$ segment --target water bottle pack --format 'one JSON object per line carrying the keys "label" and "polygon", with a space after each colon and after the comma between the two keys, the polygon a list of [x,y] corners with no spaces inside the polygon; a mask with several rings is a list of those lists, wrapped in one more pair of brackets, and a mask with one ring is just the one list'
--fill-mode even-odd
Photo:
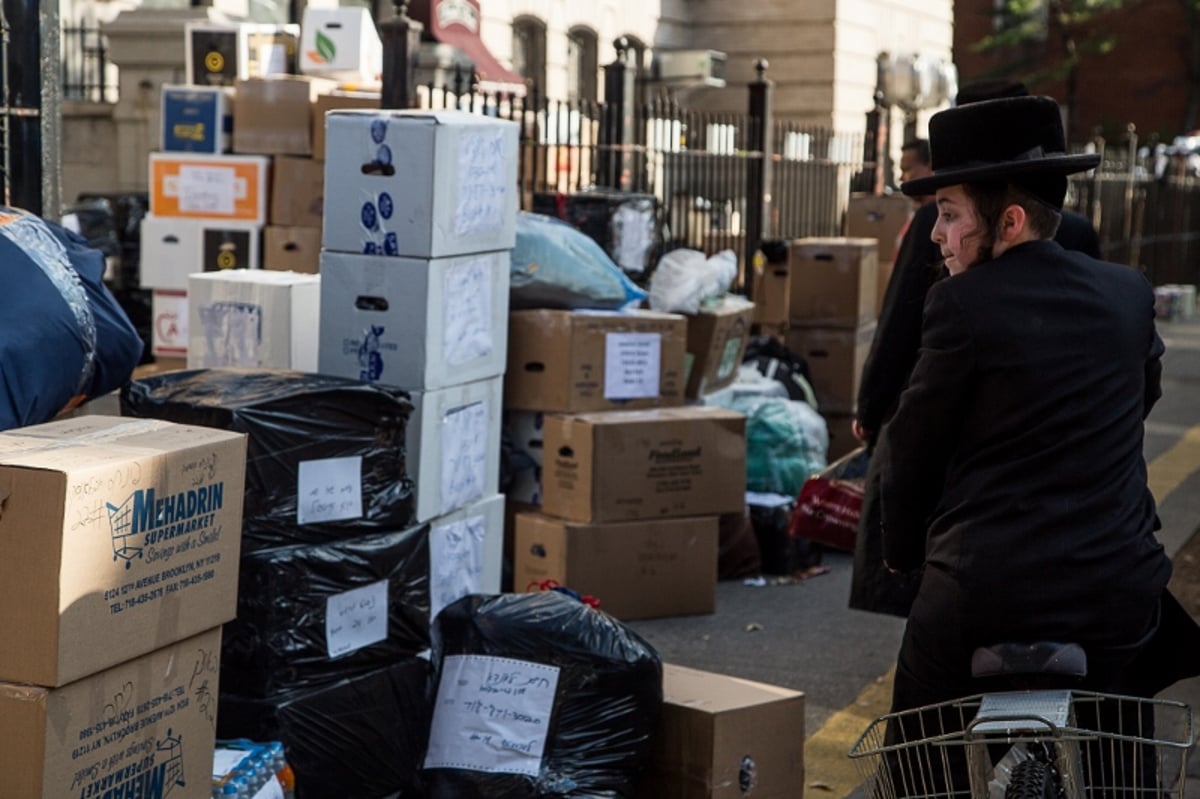
{"label": "water bottle pack", "polygon": [[218,741],[214,757],[211,799],[294,799],[295,793],[294,778],[285,756],[283,745],[278,741],[259,743],[240,739]]}

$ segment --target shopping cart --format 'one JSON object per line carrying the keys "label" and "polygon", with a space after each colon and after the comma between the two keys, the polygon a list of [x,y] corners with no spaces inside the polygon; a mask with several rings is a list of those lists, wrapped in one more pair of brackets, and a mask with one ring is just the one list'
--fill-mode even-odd
{"label": "shopping cart", "polygon": [[983,694],[878,717],[857,740],[848,754],[858,762],[866,796],[875,799],[931,797],[970,797],[974,799],[1092,799],[1096,797],[1170,797],[1183,799],[1186,779],[1186,754],[1194,742],[1190,707],[1171,700],[1145,699],[1073,690],[1043,690]]}
{"label": "shopping cart", "polygon": [[114,563],[124,559],[126,569],[131,568],[133,559],[142,557],[142,547],[138,546],[139,537],[134,534],[132,529],[134,495],[130,495],[120,506],[115,505],[110,502],[105,503],[109,519],[114,557]]}

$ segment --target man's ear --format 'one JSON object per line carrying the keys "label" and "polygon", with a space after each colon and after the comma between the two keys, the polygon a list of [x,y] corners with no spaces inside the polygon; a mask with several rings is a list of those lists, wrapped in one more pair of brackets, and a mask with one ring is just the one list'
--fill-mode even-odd
{"label": "man's ear", "polygon": [[998,235],[1001,240],[1009,244],[1016,242],[1026,230],[1028,219],[1025,209],[1018,204],[1013,203],[1007,206],[1002,212],[999,220]]}

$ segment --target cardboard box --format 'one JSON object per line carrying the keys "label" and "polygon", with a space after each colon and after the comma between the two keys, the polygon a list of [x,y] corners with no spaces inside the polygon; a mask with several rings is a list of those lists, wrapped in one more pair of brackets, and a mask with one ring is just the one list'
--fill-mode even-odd
{"label": "cardboard box", "polygon": [[337,109],[378,109],[382,106],[380,93],[336,91],[321,95],[314,101],[312,134],[313,148],[313,158],[324,161],[326,154],[326,115],[329,111]]}
{"label": "cardboard box", "polygon": [[771,685],[663,663],[663,710],[648,766],[635,795],[640,799],[739,799],[748,796],[765,799],[792,799],[802,795],[804,783],[805,706],[803,693]]}
{"label": "cardboard box", "polygon": [[501,592],[502,556],[506,503],[504,495],[496,494],[470,504],[461,509],[435,519],[431,523],[429,544],[430,558],[430,620],[431,626],[442,608],[468,594],[493,594]]}
{"label": "cardboard box", "polygon": [[321,256],[321,340],[319,368],[322,373],[387,384],[409,390],[441,388],[503,375],[505,369],[508,336],[509,258],[506,251],[433,259],[387,258],[376,255],[352,255],[325,250]]}
{"label": "cardboard box", "polygon": [[499,479],[502,378],[495,378],[434,390],[410,392],[414,408],[406,429],[407,468],[416,485],[416,521],[423,522],[445,515],[485,497],[498,493]]}
{"label": "cardboard box", "polygon": [[787,261],[774,262],[763,260],[760,270],[756,268],[753,290],[755,309],[754,321],[758,324],[772,326],[786,326],[789,320],[789,307],[791,291],[790,267]]}
{"label": "cardboard box", "polygon": [[792,324],[814,327],[856,328],[874,319],[877,300],[878,262],[874,239],[822,238],[795,239],[790,246],[791,291],[789,309]]}
{"label": "cardboard box", "polygon": [[203,797],[209,795],[216,733],[215,726],[219,685],[220,628],[218,627],[59,688],[46,688],[0,683],[0,794],[9,799],[62,799],[66,797]]}
{"label": "cardboard box", "polygon": [[543,509],[546,514],[573,521],[596,522],[708,515],[742,511],[745,505],[745,416],[722,408],[695,407],[546,416],[544,431],[546,458],[543,474]]}
{"label": "cardboard box", "polygon": [[820,411],[848,414],[854,413],[861,376],[876,329],[876,322],[871,322],[855,329],[803,327],[791,328],[786,335],[786,347],[804,358],[809,368],[811,386],[816,396]]}
{"label": "cardboard box", "polygon": [[698,314],[687,316],[686,396],[694,398],[729,385],[736,380],[749,337],[755,306],[743,297],[730,295],[723,298],[720,303],[702,307]]}
{"label": "cardboard box", "polygon": [[515,245],[515,225],[518,197],[517,171],[518,129],[517,123],[461,111],[380,110],[334,110],[326,115],[327,152],[325,180],[326,192],[323,246],[332,251],[406,257],[433,258],[510,249]]}
{"label": "cardboard box", "polygon": [[846,216],[845,235],[851,237],[874,238],[877,242],[878,270],[876,316],[882,307],[883,298],[901,240],[914,211],[912,199],[898,193],[890,195],[853,194],[850,198]]}
{"label": "cardboard box", "polygon": [[188,315],[186,291],[154,289],[152,293],[151,303],[152,317],[151,344],[152,354],[157,358],[186,359],[188,340]]}
{"label": "cardboard box", "polygon": [[276,75],[238,81],[233,110],[234,125],[232,145],[234,152],[249,154],[311,156],[312,151],[312,103],[318,95],[335,87],[331,82],[306,76]]}
{"label": "cardboard box", "polygon": [[0,678],[50,687],[65,684],[226,622],[234,617],[244,489],[246,436],[213,429],[99,415],[88,415],[0,434],[0,482],[7,494],[0,522],[0,542],[6,554],[0,561],[0,584],[5,587],[7,604],[0,613]]}
{"label": "cardboard box", "polygon": [[323,220],[324,190],[324,164],[312,158],[280,155],[274,159],[271,180],[271,194],[269,220],[271,225],[320,228]]}
{"label": "cardboard box", "polygon": [[266,222],[269,158],[261,156],[235,155],[207,156],[199,154],[150,153],[150,213],[156,216],[211,219],[246,222],[261,225]]}
{"label": "cardboard box", "polygon": [[321,247],[321,231],[319,227],[301,227],[268,225],[264,230],[262,265],[264,269],[275,271],[289,271],[306,274],[319,274]]}
{"label": "cardboard box", "polygon": [[188,21],[185,26],[185,60],[188,84],[200,86],[233,86],[239,80],[276,74],[296,73],[300,26],[293,24],[259,24],[255,23],[223,24],[204,21]]}
{"label": "cardboard box", "polygon": [[714,516],[603,524],[580,524],[553,518],[536,513],[517,514],[514,548],[514,589],[519,592],[551,579],[578,592],[597,597],[601,609],[619,619],[627,620],[709,613],[714,612],[717,579],[718,519]]}
{"label": "cardboard box", "polygon": [[293,370],[307,372],[317,372],[318,327],[312,321],[319,318],[320,280],[319,276],[260,270],[232,270],[227,272],[192,275],[189,280],[188,299],[188,368],[244,367]]}
{"label": "cardboard box", "polygon": [[504,453],[508,484],[502,488],[510,501],[535,506],[541,505],[542,487],[544,413],[537,411],[523,411],[505,410],[502,417],[502,449]]}
{"label": "cardboard box", "polygon": [[318,75],[350,83],[373,83],[379,80],[382,71],[383,59],[382,43],[369,10],[361,7],[319,8],[310,6],[305,8],[302,23],[300,68],[305,74]]}
{"label": "cardboard box", "polygon": [[220,154],[230,150],[232,129],[232,89],[227,87],[179,86],[164,85],[161,89],[161,122],[160,149],[166,151]]}
{"label": "cardboard box", "polygon": [[687,319],[681,315],[642,311],[632,313],[544,310],[518,310],[510,313],[508,363],[505,388],[505,408],[514,409],[570,412],[674,406],[684,403],[687,342]]}
{"label": "cardboard box", "polygon": [[232,269],[256,269],[260,267],[260,240],[262,228],[257,223],[228,222],[162,217],[147,215],[140,225],[141,251],[139,263],[139,278],[141,287],[160,289],[187,290],[189,276],[196,273],[222,271]]}

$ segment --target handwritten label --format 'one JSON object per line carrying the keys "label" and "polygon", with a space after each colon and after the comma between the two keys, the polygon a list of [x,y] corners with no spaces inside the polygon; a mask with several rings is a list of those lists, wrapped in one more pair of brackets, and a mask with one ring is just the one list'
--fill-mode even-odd
{"label": "handwritten label", "polygon": [[328,597],[326,605],[326,637],[328,653],[331,658],[346,654],[386,639],[388,618],[388,583],[386,579],[366,586]]}
{"label": "handwritten label", "polygon": [[653,212],[649,209],[639,209],[626,206],[617,208],[613,215],[612,227],[617,233],[615,245],[614,261],[625,271],[633,273],[642,273],[645,268],[647,254],[653,241]]}
{"label": "handwritten label", "polygon": [[235,170],[227,167],[207,167],[180,165],[178,181],[179,209],[184,212],[232,215],[235,210]]}
{"label": "handwritten label", "polygon": [[483,497],[486,477],[488,430],[488,410],[485,403],[478,402],[451,411],[444,416],[442,427],[442,462],[440,514],[446,514]]}
{"label": "handwritten label", "polygon": [[460,136],[457,163],[457,199],[454,220],[454,232],[456,236],[473,235],[500,229],[504,225],[509,190],[503,144],[503,133],[497,129],[464,133]]}
{"label": "handwritten label", "polygon": [[617,400],[658,397],[659,393],[659,380],[661,365],[661,333],[608,333],[606,338],[605,385],[605,399]]}
{"label": "handwritten label", "polygon": [[493,288],[491,270],[492,261],[487,258],[477,258],[453,264],[446,269],[444,279],[444,305],[443,346],[444,360],[452,367],[491,355],[493,348],[492,325],[492,308]]}
{"label": "handwritten label", "polygon": [[198,314],[203,330],[205,349],[202,366],[207,368],[226,367],[256,367],[261,365],[260,347],[262,343],[263,307],[253,303],[223,301],[198,305]]}
{"label": "handwritten label", "polygon": [[362,518],[361,456],[301,461],[298,470],[297,523],[301,525],[322,522]]}
{"label": "handwritten label", "polygon": [[520,774],[535,777],[539,774],[559,676],[559,668],[515,659],[473,655],[457,655],[444,658],[424,768],[449,768],[496,773]]}
{"label": "handwritten label", "polygon": [[481,590],[481,579],[483,568],[483,552],[486,535],[486,521],[484,516],[480,515],[438,526],[432,528],[430,536],[430,562],[431,566],[430,597],[431,620],[435,618],[442,608],[467,595],[477,593]]}

